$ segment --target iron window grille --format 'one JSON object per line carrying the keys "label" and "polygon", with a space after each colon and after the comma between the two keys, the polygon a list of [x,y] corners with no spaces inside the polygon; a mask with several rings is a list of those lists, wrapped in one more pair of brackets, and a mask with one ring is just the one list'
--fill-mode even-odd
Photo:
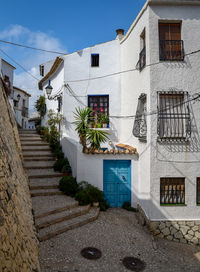
{"label": "iron window grille", "polygon": [[143,93],[139,96],[138,100],[138,104],[137,108],[136,115],[133,128],[133,135],[138,138],[142,141],[146,141],[147,131],[146,114],[146,95],[147,94]]}
{"label": "iron window grille", "polygon": [[22,109],[22,115],[23,117],[27,117],[28,119],[28,108],[27,108],[23,106]]}
{"label": "iron window grille", "polygon": [[200,204],[200,178],[197,178],[197,204]]}
{"label": "iron window grille", "polygon": [[62,96],[58,96],[60,97],[57,97],[58,105],[58,110],[57,108],[58,112],[61,112],[62,104]]}
{"label": "iron window grille", "polygon": [[99,67],[99,54],[91,54],[91,66],[94,67]]}
{"label": "iron window grille", "polygon": [[160,60],[163,61],[184,61],[184,45],[183,40],[160,40]]}
{"label": "iron window grille", "polygon": [[191,128],[190,109],[188,99],[188,93],[180,91],[171,91],[167,92],[158,92],[158,113],[157,126],[158,140],[182,140],[186,141],[190,138],[191,134]]}
{"label": "iron window grille", "polygon": [[185,204],[185,178],[170,178],[166,177],[168,178],[161,178],[160,181],[160,204]]}
{"label": "iron window grille", "polygon": [[[93,125],[97,124],[99,121],[99,116],[102,115],[109,116],[109,95],[89,95],[88,98],[88,107],[93,111],[92,116],[94,118],[90,119],[90,122],[93,122]],[[109,119],[107,122],[107,126],[109,127]]]}

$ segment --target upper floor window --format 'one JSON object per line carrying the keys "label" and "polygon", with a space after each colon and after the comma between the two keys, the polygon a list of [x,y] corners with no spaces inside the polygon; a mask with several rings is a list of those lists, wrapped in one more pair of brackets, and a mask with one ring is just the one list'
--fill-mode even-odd
{"label": "upper floor window", "polygon": [[88,107],[92,109],[93,110],[92,117],[94,117],[90,120],[90,124],[88,124],[92,127],[102,128],[103,127],[109,127],[109,95],[91,95],[89,96],[88,97]]}
{"label": "upper floor window", "polygon": [[181,39],[181,23],[159,23],[159,35],[160,55],[160,60],[163,61],[183,61],[184,59],[184,53],[183,42]]}
{"label": "upper floor window", "polygon": [[13,100],[14,104],[14,107],[18,107],[19,101],[15,100]]}
{"label": "upper floor window", "polygon": [[161,178],[160,181],[160,204],[185,204],[185,178],[176,178],[172,177],[168,178],[168,177],[166,178]]}
{"label": "upper floor window", "polygon": [[146,65],[146,36],[145,29],[144,29],[140,37],[141,47],[142,50],[141,51],[139,57],[139,70],[141,71]]}
{"label": "upper floor window", "polygon": [[157,128],[159,137],[159,139],[164,140],[172,139],[176,140],[180,139],[181,140],[188,140],[191,134],[191,128],[190,111],[188,99],[188,92],[169,91],[171,92],[158,92],[158,124]]}
{"label": "upper floor window", "polygon": [[61,112],[62,106],[62,96],[60,96],[57,98],[58,104],[58,110],[57,108],[58,112]]}
{"label": "upper floor window", "polygon": [[99,67],[99,54],[91,54],[91,66],[94,67]]}
{"label": "upper floor window", "polygon": [[40,75],[43,76],[44,76],[44,65],[40,65]]}

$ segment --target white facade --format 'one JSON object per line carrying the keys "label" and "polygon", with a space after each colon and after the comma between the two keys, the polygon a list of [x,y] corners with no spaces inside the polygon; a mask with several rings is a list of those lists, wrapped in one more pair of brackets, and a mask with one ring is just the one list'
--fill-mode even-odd
{"label": "white facade", "polygon": [[[160,61],[159,54],[159,22],[168,23],[181,23],[181,39],[184,43],[184,50],[185,54],[198,50],[200,39],[199,33],[200,27],[200,1],[156,1],[152,0],[147,2],[124,38],[97,45],[62,57],[63,60],[55,71],[43,83],[43,91],[50,80],[53,88],[52,96],[61,92],[63,102],[62,109],[65,119],[62,129],[62,137],[61,141],[63,149],[71,164],[74,176],[76,176],[78,181],[86,180],[103,190],[103,160],[132,160],[131,175],[132,205],[140,204],[146,215],[151,221],[170,220],[199,220],[199,208],[196,202],[196,181],[200,174],[199,166],[200,160],[200,139],[199,135],[200,121],[199,111],[200,107],[199,100],[190,103],[191,136],[188,141],[160,141],[157,132],[157,126],[158,114],[157,109],[158,103],[157,99],[159,91],[181,90],[188,93],[190,99],[199,92],[200,80],[199,76],[200,66],[200,54],[186,55],[183,61]],[[120,142],[136,147],[139,154],[139,158],[135,155],[86,155],[81,152],[78,136],[72,123],[74,120],[73,113],[78,106],[87,106],[88,95],[109,95],[109,106],[110,124],[109,129],[111,142],[107,145],[111,148]],[[180,206],[172,205],[166,206],[160,205],[160,179],[165,177],[178,178],[185,178],[185,205]],[[145,141],[133,136],[133,130],[138,103],[138,99],[142,93],[146,95],[146,122],[147,132]],[[144,46],[143,34],[145,30],[146,64],[140,72],[137,65],[139,59],[139,55]],[[100,59],[100,67],[90,67],[90,55],[98,52]],[[47,109],[57,109],[58,105],[57,101],[47,100]],[[45,116],[43,124],[47,121]]]}
{"label": "white facade", "polygon": [[18,124],[20,128],[27,129],[29,128],[28,119],[29,121],[29,97],[32,96],[23,90],[16,87],[13,87],[14,92],[13,97],[13,101],[14,105],[13,107],[17,123]]}

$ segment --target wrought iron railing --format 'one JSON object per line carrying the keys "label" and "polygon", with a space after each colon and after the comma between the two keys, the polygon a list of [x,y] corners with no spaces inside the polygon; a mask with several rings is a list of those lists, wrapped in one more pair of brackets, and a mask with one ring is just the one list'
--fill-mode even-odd
{"label": "wrought iron railing", "polygon": [[184,59],[184,45],[182,40],[160,40],[160,60],[163,61],[183,61]]}
{"label": "wrought iron railing", "polygon": [[146,141],[147,131],[146,114],[146,95],[147,94],[143,93],[139,96],[138,101],[138,102],[136,114],[133,129],[133,135],[138,138],[142,141]]}
{"label": "wrought iron railing", "polygon": [[185,141],[189,139],[191,135],[191,127],[190,108],[188,100],[188,92],[179,92],[173,91],[171,92],[158,92],[158,122],[157,126],[158,138],[160,140],[183,140]]}
{"label": "wrought iron railing", "polygon": [[23,117],[27,117],[28,119],[28,108],[24,107],[22,109],[22,115]]}
{"label": "wrought iron railing", "polygon": [[200,204],[200,178],[197,178],[197,189],[196,187],[197,195],[197,204]]}
{"label": "wrought iron railing", "polygon": [[161,178],[160,181],[160,204],[185,204],[185,179],[183,178]]}
{"label": "wrought iron railing", "polygon": [[137,65],[140,71],[142,71],[142,70],[146,65],[146,48],[144,45],[144,47],[140,53],[139,56],[139,60]]}

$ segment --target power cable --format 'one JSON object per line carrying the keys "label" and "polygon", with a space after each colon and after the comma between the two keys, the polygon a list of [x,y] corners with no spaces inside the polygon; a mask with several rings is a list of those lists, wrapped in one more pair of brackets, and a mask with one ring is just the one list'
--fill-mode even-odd
{"label": "power cable", "polygon": [[0,48],[0,51],[5,55],[12,61],[17,65],[28,74],[33,78],[38,81],[41,81],[33,75],[20,64],[11,57]]}
{"label": "power cable", "polygon": [[17,46],[20,47],[26,48],[30,49],[44,52],[57,54],[62,55],[66,55],[66,53],[55,51],[47,50],[39,48],[37,48],[21,44],[16,43],[3,40],[0,40],[1,43],[4,43]]}

